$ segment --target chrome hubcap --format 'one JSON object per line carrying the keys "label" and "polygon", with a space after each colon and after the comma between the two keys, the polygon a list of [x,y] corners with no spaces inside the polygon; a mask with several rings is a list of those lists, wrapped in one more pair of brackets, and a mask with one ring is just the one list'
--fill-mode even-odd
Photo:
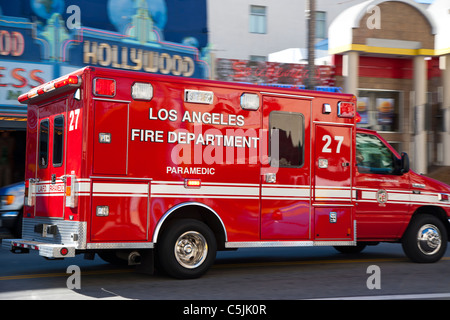
{"label": "chrome hubcap", "polygon": [[438,252],[441,247],[442,243],[441,235],[438,228],[434,225],[430,224],[426,224],[419,229],[417,241],[418,246],[421,252],[427,255],[432,255]]}
{"label": "chrome hubcap", "polygon": [[177,240],[175,244],[174,250],[176,259],[180,265],[184,267],[189,269],[193,269],[201,265],[205,261],[207,254],[208,250],[208,246],[206,240],[203,235],[195,231],[189,231],[182,234]]}

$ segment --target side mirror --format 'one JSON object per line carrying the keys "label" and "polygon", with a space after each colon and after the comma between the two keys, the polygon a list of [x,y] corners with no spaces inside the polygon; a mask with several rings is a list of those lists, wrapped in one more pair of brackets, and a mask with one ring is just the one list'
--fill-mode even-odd
{"label": "side mirror", "polygon": [[408,154],[404,152],[402,152],[401,155],[401,173],[404,174],[409,172],[410,171],[410,167],[409,158]]}

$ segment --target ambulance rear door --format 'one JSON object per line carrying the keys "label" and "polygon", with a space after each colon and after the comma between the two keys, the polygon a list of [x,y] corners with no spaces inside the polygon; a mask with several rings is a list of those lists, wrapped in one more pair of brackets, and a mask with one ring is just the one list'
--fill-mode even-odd
{"label": "ambulance rear door", "polygon": [[65,191],[63,178],[65,174],[65,151],[66,123],[67,119],[66,112],[67,99],[63,98],[54,102],[38,107],[37,153],[36,166],[36,207],[35,215],[39,217],[60,218],[64,218],[64,203]]}

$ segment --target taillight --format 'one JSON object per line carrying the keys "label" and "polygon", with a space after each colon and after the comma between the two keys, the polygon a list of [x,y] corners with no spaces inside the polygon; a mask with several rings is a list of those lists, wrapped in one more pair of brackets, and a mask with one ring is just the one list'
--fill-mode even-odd
{"label": "taillight", "polygon": [[25,183],[25,197],[29,196],[28,195],[29,189],[29,180],[26,180]]}
{"label": "taillight", "polygon": [[28,179],[30,180],[25,180],[25,188],[24,201],[26,206],[33,206],[34,204],[35,185],[35,184],[32,179]]}
{"label": "taillight", "polygon": [[338,105],[338,117],[343,118],[354,118],[355,114],[355,104],[351,102],[339,102]]}
{"label": "taillight", "polygon": [[75,175],[68,175],[66,176],[65,177],[65,191],[66,201],[65,206],[68,207],[73,208],[77,207],[77,199],[76,180]]}
{"label": "taillight", "polygon": [[116,84],[115,80],[111,79],[97,78],[95,79],[94,80],[94,94],[98,96],[111,96],[109,97],[115,96],[116,92]]}
{"label": "taillight", "polygon": [[69,177],[66,177],[66,188],[65,192],[66,196],[71,196],[72,190],[72,180],[71,176],[67,176]]}

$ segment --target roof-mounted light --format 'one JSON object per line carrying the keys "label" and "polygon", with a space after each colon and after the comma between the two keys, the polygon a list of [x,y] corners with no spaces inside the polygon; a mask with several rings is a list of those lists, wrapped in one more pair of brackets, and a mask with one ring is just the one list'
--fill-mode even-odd
{"label": "roof-mounted light", "polygon": [[28,92],[19,96],[17,100],[21,103],[26,103],[30,100],[34,98],[38,97],[55,90],[58,89],[72,87],[79,87],[81,84],[81,77],[74,75],[70,75],[54,80],[32,89]]}

